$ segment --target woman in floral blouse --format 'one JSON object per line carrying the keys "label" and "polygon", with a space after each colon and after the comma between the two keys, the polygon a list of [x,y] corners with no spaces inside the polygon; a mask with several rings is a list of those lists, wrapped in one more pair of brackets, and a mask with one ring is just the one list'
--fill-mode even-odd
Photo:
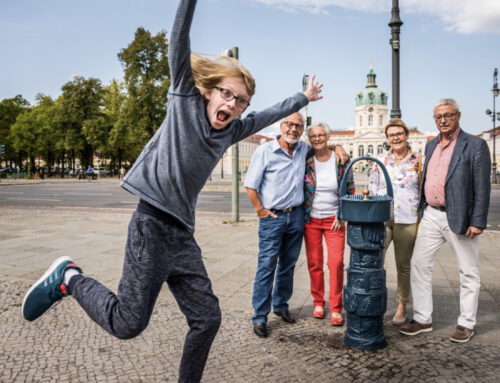
{"label": "woman in floral blouse", "polygon": [[[419,187],[422,164],[422,157],[413,152],[407,142],[409,135],[409,131],[405,123],[399,119],[391,119],[384,129],[391,149],[379,156],[379,160],[383,163],[388,172],[394,193],[394,219],[386,223],[386,238],[384,254],[391,242],[393,242],[397,272],[397,297],[398,307],[393,319],[393,324],[398,325],[404,324],[406,320],[406,306],[410,298],[410,263],[417,232],[417,210],[419,199]],[[386,195],[385,177],[376,164],[370,174],[369,183],[370,194]]]}
{"label": "woman in floral blouse", "polygon": [[[331,314],[331,324],[337,326],[343,325],[344,321],[341,313],[342,309],[342,295],[344,266],[343,261],[345,238],[345,223],[337,218],[339,203],[339,192],[341,181],[348,163],[341,165],[334,152],[328,145],[330,130],[326,123],[319,123],[310,127],[307,134],[312,147],[306,158],[306,167],[304,187],[305,225],[304,234],[308,267],[311,283],[311,291],[314,302],[313,317],[323,319],[325,302],[324,296],[323,247],[323,236],[325,240],[328,254],[327,261],[329,272],[329,302]],[[348,193],[353,191],[352,177],[349,177],[347,185]]]}

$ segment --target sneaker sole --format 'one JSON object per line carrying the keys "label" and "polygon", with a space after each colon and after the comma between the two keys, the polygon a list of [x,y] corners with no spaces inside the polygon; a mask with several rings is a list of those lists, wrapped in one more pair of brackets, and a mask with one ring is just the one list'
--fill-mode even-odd
{"label": "sneaker sole", "polygon": [[428,328],[427,328],[419,330],[415,332],[408,332],[402,331],[400,328],[399,332],[405,335],[412,336],[418,335],[418,334],[426,332],[430,332],[434,330],[433,329],[432,327]]}
{"label": "sneaker sole", "polygon": [[465,343],[469,341],[472,337],[474,335],[474,331],[472,331],[469,337],[463,340],[456,339],[452,337],[450,337],[450,340],[457,343]]}
{"label": "sneaker sole", "polygon": [[23,300],[22,307],[22,309],[21,307],[23,318],[24,316],[24,308],[26,300],[33,290],[41,284],[57,267],[60,263],[67,261],[69,261],[74,262],[71,258],[67,256],[63,256],[56,259],[46,272],[42,275],[42,277],[33,284],[26,294]]}

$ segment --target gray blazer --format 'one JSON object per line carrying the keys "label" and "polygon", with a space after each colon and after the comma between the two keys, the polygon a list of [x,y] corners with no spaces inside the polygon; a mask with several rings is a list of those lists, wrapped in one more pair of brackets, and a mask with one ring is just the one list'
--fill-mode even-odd
{"label": "gray blazer", "polygon": [[[491,186],[490,182],[491,168],[490,153],[486,142],[482,139],[467,133],[461,129],[459,133],[446,177],[445,190],[445,201],[446,211],[449,227],[453,233],[463,235],[470,225],[480,228],[486,228]],[[424,165],[418,213],[421,218],[427,205],[424,188],[426,177],[427,165],[438,142],[439,136],[428,142],[425,148],[425,156],[426,160]]]}

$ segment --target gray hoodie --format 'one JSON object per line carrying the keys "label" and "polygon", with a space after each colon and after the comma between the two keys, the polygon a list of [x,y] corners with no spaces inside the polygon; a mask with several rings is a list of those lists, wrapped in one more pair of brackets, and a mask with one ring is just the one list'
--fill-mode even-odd
{"label": "gray hoodie", "polygon": [[288,115],[298,111],[308,103],[308,98],[301,92],[259,112],[252,112],[242,119],[236,119],[223,129],[217,130],[212,128],[206,116],[206,106],[202,96],[193,82],[190,58],[190,47],[189,32],[197,0],[181,0],[170,37],[169,58],[171,77],[171,86],[168,93],[167,114],[163,123],[141,152],[134,165],[121,182],[122,187],[159,209],[175,217],[185,225],[190,231],[194,231],[195,211],[198,195],[221,157],[230,146]]}

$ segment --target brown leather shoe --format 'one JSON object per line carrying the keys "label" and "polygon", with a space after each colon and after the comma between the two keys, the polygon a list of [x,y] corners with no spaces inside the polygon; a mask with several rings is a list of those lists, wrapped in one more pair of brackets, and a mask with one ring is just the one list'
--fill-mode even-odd
{"label": "brown leather shoe", "polygon": [[474,330],[473,329],[469,329],[465,327],[458,325],[453,334],[451,335],[450,340],[454,342],[460,343],[464,343],[469,341],[474,334]]}
{"label": "brown leather shoe", "polygon": [[411,321],[411,322],[402,326],[399,330],[399,332],[405,335],[413,336],[424,332],[429,332],[433,331],[432,324],[433,323],[427,324],[423,324],[418,322],[414,320]]}

